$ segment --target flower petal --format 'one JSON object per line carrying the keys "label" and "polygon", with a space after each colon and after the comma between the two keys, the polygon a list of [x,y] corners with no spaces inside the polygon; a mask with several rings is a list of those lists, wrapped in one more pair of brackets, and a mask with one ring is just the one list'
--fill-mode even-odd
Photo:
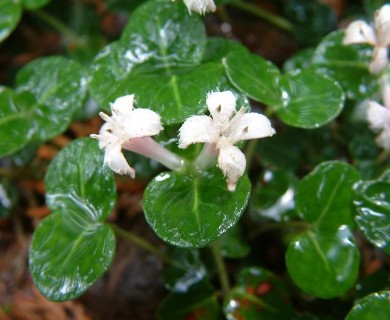
{"label": "flower petal", "polygon": [[133,108],[134,99],[134,95],[126,95],[116,99],[114,103],[111,104],[111,109],[113,116],[119,117],[120,118],[124,117],[125,118],[131,116],[131,115]]}
{"label": "flower petal", "polygon": [[191,144],[201,142],[216,143],[219,133],[217,129],[214,125],[212,120],[209,116],[202,115],[198,116],[192,116],[185,121],[179,130],[179,148],[185,149]]}
{"label": "flower petal", "polygon": [[214,12],[216,9],[216,7],[213,1],[211,0],[183,0],[189,11],[189,12],[193,11],[198,13],[200,14],[204,14],[207,12]]}
{"label": "flower petal", "polygon": [[390,126],[388,126],[384,128],[384,129],[378,136],[376,139],[377,144],[383,147],[384,149],[389,150],[390,150]]}
{"label": "flower petal", "polygon": [[123,119],[123,124],[125,132],[129,139],[150,136],[156,135],[163,129],[160,116],[152,110],[139,108],[132,111],[127,118]]}
{"label": "flower petal", "polygon": [[221,92],[214,92],[210,93],[207,97],[206,103],[216,126],[222,131],[226,130],[227,127],[230,120],[236,111],[236,99],[234,95],[231,91],[225,91]]}
{"label": "flower petal", "polygon": [[234,144],[241,140],[245,140],[261,138],[272,136],[276,131],[272,128],[270,120],[265,116],[261,114],[257,113],[243,113],[244,111],[242,108],[237,114],[231,122],[229,128],[230,129],[229,136],[229,140]]}
{"label": "flower petal", "polygon": [[388,4],[383,6],[375,13],[375,25],[377,36],[378,45],[382,47],[386,47],[390,45],[390,5]]}
{"label": "flower petal", "polygon": [[222,171],[226,178],[228,190],[232,192],[235,191],[236,185],[239,178],[244,174],[246,165],[246,159],[244,155],[238,147],[232,146],[227,146],[220,149],[218,157],[218,166]]}
{"label": "flower petal", "polygon": [[389,63],[388,56],[388,48],[379,47],[375,47],[373,53],[372,60],[369,66],[369,68],[370,72],[374,74],[378,73],[384,69],[388,64]]}
{"label": "flower petal", "polygon": [[128,175],[133,178],[135,177],[135,170],[129,166],[129,165],[126,160],[121,151],[121,145],[119,144],[111,144],[105,148],[104,163],[104,164],[108,166],[115,172],[119,174],[124,174]]}
{"label": "flower petal", "polygon": [[390,125],[390,110],[382,106],[378,103],[374,101],[369,101],[368,104],[369,104],[367,112],[367,118],[370,124],[370,127],[375,130],[382,129]]}
{"label": "flower petal", "polygon": [[366,22],[360,20],[352,22],[346,29],[345,32],[345,36],[343,40],[343,43],[347,45],[350,44],[364,43],[368,43],[372,45],[376,45],[376,38],[375,33],[372,27],[367,24]]}

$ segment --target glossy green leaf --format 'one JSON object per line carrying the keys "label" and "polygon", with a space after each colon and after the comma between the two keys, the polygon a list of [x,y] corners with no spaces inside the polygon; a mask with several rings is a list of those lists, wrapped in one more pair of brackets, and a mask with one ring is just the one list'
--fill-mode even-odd
{"label": "glossy green leaf", "polygon": [[220,237],[219,242],[221,253],[223,257],[233,259],[240,259],[244,258],[249,255],[251,249],[249,245],[244,238],[242,229],[241,229],[239,224],[236,224],[235,226],[228,230],[225,234]]}
{"label": "glossy green leaf", "polygon": [[347,225],[352,228],[354,225],[352,206],[353,192],[352,188],[354,183],[360,179],[360,175],[352,166],[340,161],[323,162],[319,165],[309,174],[300,181],[297,187],[295,197],[296,208],[302,219],[313,224],[316,228],[336,230],[340,225]]}
{"label": "glossy green leaf", "polygon": [[45,179],[47,204],[52,211],[51,215],[42,221],[34,233],[30,248],[29,265],[33,280],[38,288],[46,298],[56,301],[62,301],[76,298],[92,285],[107,269],[111,263],[115,248],[115,237],[110,227],[104,224],[104,220],[113,208],[115,201],[115,186],[113,176],[109,169],[103,167],[103,155],[96,142],[88,138],[74,141],[60,152],[50,165]]}
{"label": "glossy green leaf", "polygon": [[200,259],[199,250],[192,250],[173,247],[170,255],[174,260],[174,264],[169,265],[165,268],[164,273],[164,281],[165,285],[171,292],[184,293],[188,291],[195,285],[199,283],[207,277],[207,271],[204,265]]}
{"label": "glossy green leaf", "polygon": [[165,320],[185,320],[189,319],[210,320],[220,320],[220,309],[217,300],[217,298],[212,287],[208,283],[203,283],[186,293],[172,293],[165,298],[160,305],[157,313],[158,315],[158,319]]}
{"label": "glossy green leaf", "polygon": [[373,293],[362,299],[358,301],[349,313],[345,319],[348,320],[372,320],[387,319],[390,314],[390,291],[382,291],[380,292]]}
{"label": "glossy green leaf", "polygon": [[1,135],[0,144],[0,157],[2,156],[11,154],[19,150],[27,144],[32,138],[36,130],[36,126],[32,116],[32,111],[30,105],[33,101],[30,96],[25,94],[19,95],[15,93],[10,89],[6,88],[0,88],[0,137]]}
{"label": "glossy green leaf", "polygon": [[280,103],[280,93],[278,84],[280,76],[280,72],[277,67],[259,56],[246,52],[240,50],[231,52],[223,61],[229,79],[233,84],[250,97],[265,104],[272,106]]}
{"label": "glossy green leaf", "polygon": [[216,62],[221,63],[223,58],[227,57],[228,54],[234,51],[238,51],[245,54],[247,51],[246,47],[239,42],[228,39],[216,37],[209,37],[207,40],[206,47],[202,57],[202,63],[209,62]]}
{"label": "glossy green leaf", "polygon": [[225,315],[227,319],[235,319],[239,320],[243,319],[250,320],[261,319],[268,320],[279,319],[283,320],[292,319],[292,308],[289,302],[289,297],[283,283],[274,275],[270,272],[264,269],[255,267],[242,270],[238,278],[236,287],[231,290],[224,301],[223,307]]}
{"label": "glossy green leaf", "polygon": [[191,115],[203,113],[206,109],[205,101],[207,92],[219,89],[224,73],[221,63],[206,63],[200,64],[206,43],[206,36],[203,24],[198,15],[190,15],[182,2],[173,3],[160,1],[151,1],[139,7],[133,14],[120,40],[104,48],[91,65],[91,82],[90,87],[93,97],[105,108],[118,97],[127,94],[135,94],[136,101],[139,106],[152,109],[161,115],[163,122],[168,125],[182,122]]}
{"label": "glossy green leaf", "polygon": [[277,221],[282,221],[285,212],[294,208],[294,192],[295,178],[290,171],[274,170],[267,170],[258,178],[258,182],[253,189],[252,193],[251,212],[252,217],[261,221],[265,218],[271,219]]}
{"label": "glossy green leaf", "polygon": [[343,45],[342,41],[344,37],[344,32],[340,31],[336,31],[325,37],[316,49],[312,61],[313,65],[320,72],[327,75],[336,80],[347,94],[348,98],[355,99],[365,99],[370,95],[377,91],[378,87],[376,79],[376,76],[370,74],[368,70],[368,65],[371,60],[372,48],[365,45]]}
{"label": "glossy green leaf", "polygon": [[283,65],[283,71],[286,72],[291,72],[298,69],[306,69],[310,67],[313,54],[314,54],[314,49],[312,48],[306,48],[292,55]]}
{"label": "glossy green leaf", "polygon": [[370,242],[383,249],[386,253],[390,254],[390,170],[387,170],[383,175],[376,180],[368,181],[361,181],[355,185],[355,191],[357,195],[357,198],[354,202],[359,214],[356,217],[356,221],[359,227]]}
{"label": "glossy green leaf", "polygon": [[337,230],[332,230],[320,231],[315,233],[309,230],[298,235],[290,242],[286,254],[286,263],[288,271],[293,280],[297,286],[307,293],[322,298],[330,298],[340,296],[348,290],[352,288],[358,274],[360,255],[352,234],[348,227],[344,225]]}
{"label": "glossy green leaf", "polygon": [[173,245],[183,247],[203,247],[224,233],[238,222],[247,204],[250,191],[250,183],[246,175],[239,179],[235,192],[228,192],[225,180],[220,170],[213,169],[212,171],[196,176],[180,174],[175,172],[164,172],[157,176],[147,187],[144,194],[144,208],[147,221],[159,237]]}
{"label": "glossy green leaf", "polygon": [[344,105],[344,94],[337,82],[312,70],[298,70],[292,73],[288,73],[280,80],[281,94],[281,102],[275,106],[275,110],[282,121],[289,125],[306,129],[317,128],[331,121],[339,115]]}
{"label": "glossy green leaf", "polygon": [[52,0],[21,0],[21,2],[25,8],[32,10],[33,9],[37,9],[44,6]]}
{"label": "glossy green leaf", "polygon": [[87,83],[82,66],[71,60],[61,57],[45,57],[33,61],[23,67],[18,73],[16,79],[16,91],[20,93],[30,93],[36,98],[36,104],[31,107],[34,112],[33,117],[39,127],[37,134],[37,139],[41,141],[46,141],[63,132],[68,126],[76,110],[82,106],[86,97],[87,89]]}
{"label": "glossy green leaf", "polygon": [[22,11],[21,5],[17,1],[9,0],[2,0],[0,3],[0,42],[7,38],[16,27],[21,17]]}

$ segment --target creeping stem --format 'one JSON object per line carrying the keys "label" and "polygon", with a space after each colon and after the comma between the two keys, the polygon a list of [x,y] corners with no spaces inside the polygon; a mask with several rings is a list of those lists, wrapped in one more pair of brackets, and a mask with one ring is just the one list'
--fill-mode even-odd
{"label": "creeping stem", "polygon": [[230,290],[230,286],[228,274],[224,261],[222,256],[219,242],[217,240],[210,244],[217,270],[222,289],[223,296],[226,297]]}

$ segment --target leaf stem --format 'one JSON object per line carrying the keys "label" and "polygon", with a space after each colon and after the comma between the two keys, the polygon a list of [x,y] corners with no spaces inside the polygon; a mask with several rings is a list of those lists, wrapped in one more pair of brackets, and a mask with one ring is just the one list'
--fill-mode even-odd
{"label": "leaf stem", "polygon": [[223,259],[220,248],[220,245],[218,241],[214,241],[210,246],[213,255],[217,270],[219,278],[220,283],[222,288],[222,293],[224,297],[229,293],[230,289],[230,285],[227,271],[226,266]]}
{"label": "leaf stem", "polygon": [[294,27],[292,23],[286,19],[272,13],[260,7],[254,5],[250,3],[244,2],[240,0],[237,0],[230,3],[229,4],[242,10],[249,13],[259,17],[267,21],[284,30],[289,31],[293,31]]}
{"label": "leaf stem", "polygon": [[165,254],[159,249],[147,241],[131,232],[128,231],[123,229],[112,223],[109,223],[109,224],[116,234],[121,237],[129,241],[139,247],[146,250],[155,255],[159,258],[165,263],[170,264],[174,263],[173,262],[171,258]]}
{"label": "leaf stem", "polygon": [[72,30],[66,25],[54,16],[44,11],[40,10],[32,10],[34,11],[29,11],[31,14],[46,22],[49,25],[63,35],[64,37],[68,42],[77,44],[77,46],[84,47],[85,45],[85,41],[76,33]]}
{"label": "leaf stem", "polygon": [[249,171],[251,166],[255,150],[256,150],[257,139],[253,139],[249,141],[246,147],[245,154],[247,162],[246,167],[246,171]]}

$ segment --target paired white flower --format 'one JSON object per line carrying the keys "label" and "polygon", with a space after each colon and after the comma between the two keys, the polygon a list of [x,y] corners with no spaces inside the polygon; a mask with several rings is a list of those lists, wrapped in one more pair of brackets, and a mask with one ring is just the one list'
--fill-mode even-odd
{"label": "paired white flower", "polygon": [[91,133],[91,137],[99,140],[99,148],[105,149],[104,164],[108,166],[115,172],[119,174],[126,174],[134,178],[135,176],[135,171],[127,162],[121,151],[122,147],[131,150],[133,146],[138,144],[136,142],[146,144],[142,138],[153,136],[158,134],[163,128],[161,124],[161,120],[159,115],[151,110],[139,108],[135,110],[133,106],[134,100],[134,95],[127,95],[119,98],[111,105],[112,115],[111,117],[102,112],[99,114],[106,123],[102,127],[98,135]]}
{"label": "paired white flower", "polygon": [[384,5],[375,13],[374,24],[375,28],[372,27],[365,22],[360,20],[354,22],[349,25],[345,31],[345,35],[343,43],[348,45],[350,44],[367,43],[374,47],[373,56],[369,68],[372,73],[377,73],[383,70],[389,64],[388,55],[388,47],[390,44],[390,5]]}
{"label": "paired white flower", "polygon": [[216,7],[213,1],[214,0],[183,0],[189,11],[189,12],[193,11],[203,15],[207,12],[214,12],[216,9]]}
{"label": "paired white flower", "polygon": [[256,113],[245,113],[245,107],[236,112],[236,99],[234,95],[231,91],[225,91],[223,92],[213,92],[208,95],[206,103],[210,112],[211,117],[204,115],[192,116],[185,121],[179,131],[179,148],[186,148],[191,144],[202,142],[209,146],[213,146],[217,153],[218,159],[218,165],[226,177],[229,191],[234,191],[238,180],[244,173],[246,165],[246,160],[244,155],[238,147],[234,146],[238,141],[272,136],[275,132],[268,118],[263,115]]}
{"label": "paired white flower", "polygon": [[381,146],[386,150],[390,150],[390,83],[389,79],[386,77],[383,79],[387,82],[383,84],[382,90],[383,100],[384,106],[374,101],[368,101],[367,118],[371,128],[376,131],[380,132],[376,140],[377,144]]}

